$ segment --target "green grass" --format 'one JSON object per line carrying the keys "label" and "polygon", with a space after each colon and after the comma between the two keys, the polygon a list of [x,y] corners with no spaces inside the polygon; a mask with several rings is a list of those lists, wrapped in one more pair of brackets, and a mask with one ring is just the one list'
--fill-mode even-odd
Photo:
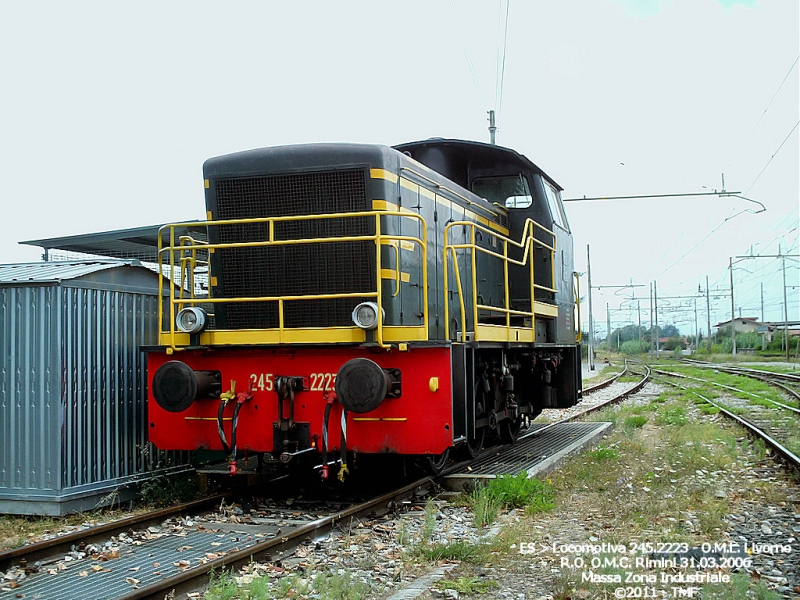
{"label": "green grass", "polygon": [[708,415],[712,415],[720,413],[720,409],[705,402],[699,402],[698,405],[699,410],[704,414]]}
{"label": "green grass", "polygon": [[323,600],[359,600],[367,596],[371,590],[370,586],[365,582],[352,578],[348,571],[343,574],[324,572],[316,575],[313,580],[314,596]]}
{"label": "green grass", "polygon": [[492,524],[496,519],[502,507],[502,503],[496,498],[486,492],[486,487],[475,490],[471,493],[469,501],[473,511],[473,522],[475,526],[480,529]]}
{"label": "green grass", "polygon": [[455,560],[475,564],[483,563],[487,555],[487,549],[480,545],[471,543],[462,540],[458,540],[448,543],[422,544],[415,547],[414,554],[421,559],[431,562],[437,562],[443,560]]}
{"label": "green grass", "polygon": [[[694,381],[690,383],[694,385],[700,385],[706,388],[747,400],[751,403],[766,406],[775,407],[769,400],[780,402],[791,406],[798,407],[798,401],[784,396],[782,392],[762,381],[748,377],[721,372],[708,368],[690,367],[681,365],[677,365],[667,370],[674,372],[701,379],[711,382],[736,388],[741,391],[736,391]],[[753,396],[755,394],[761,397]]]}
{"label": "green grass", "polygon": [[225,571],[218,573],[212,570],[209,576],[209,583],[208,588],[204,596],[205,600],[231,600],[239,596],[239,588],[231,572]]}
{"label": "green grass", "polygon": [[703,587],[701,592],[703,600],[780,600],[782,596],[767,589],[764,582],[759,581],[758,583],[752,582],[750,576],[746,573],[734,573],[731,578],[731,582],[727,584],[709,584]]}
{"label": "green grass", "polygon": [[422,529],[421,528],[420,538],[422,542],[426,542],[430,540],[435,530],[436,520],[438,509],[432,498],[429,498],[426,504],[424,512],[424,521]]}
{"label": "green grass", "polygon": [[211,580],[204,596],[204,600],[266,600],[274,598],[290,598],[309,597],[321,600],[360,600],[375,592],[369,584],[351,577],[349,572],[337,573],[325,570],[309,575],[294,574],[284,576],[271,584],[269,576],[257,576],[250,582],[239,587],[233,575],[226,572],[216,575],[212,571]]}
{"label": "green grass", "polygon": [[687,424],[686,409],[682,406],[673,405],[664,407],[664,409],[660,411],[655,420],[656,424],[664,426],[681,426]]}
{"label": "green grass", "polygon": [[629,428],[640,428],[644,426],[647,422],[649,418],[639,415],[628,417],[624,420],[624,425]]}
{"label": "green grass", "polygon": [[451,589],[461,594],[471,595],[476,594],[485,594],[492,588],[498,587],[497,581],[490,579],[474,577],[467,577],[461,576],[455,579],[446,578],[438,581],[435,586],[442,590]]}
{"label": "green grass", "polygon": [[615,448],[600,446],[599,448],[589,453],[592,460],[602,461],[617,460],[619,457],[619,452]]}
{"label": "green grass", "polygon": [[552,486],[535,478],[528,478],[527,473],[523,471],[517,475],[502,475],[491,481],[485,486],[476,489],[468,496],[465,503],[472,508],[475,524],[478,528],[491,524],[499,513],[501,508],[524,508],[529,515],[554,509],[555,505]]}

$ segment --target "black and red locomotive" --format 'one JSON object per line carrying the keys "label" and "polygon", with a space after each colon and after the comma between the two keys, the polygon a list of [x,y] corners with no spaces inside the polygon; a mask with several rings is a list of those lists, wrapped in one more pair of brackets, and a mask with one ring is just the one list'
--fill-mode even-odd
{"label": "black and red locomotive", "polygon": [[236,454],[257,453],[287,462],[301,455],[328,475],[328,465],[337,465],[342,476],[353,453],[426,456],[434,469],[442,468],[453,446],[474,455],[490,434],[506,442],[515,440],[522,426],[546,407],[567,408],[581,398],[580,334],[577,330],[572,238],[557,184],[527,158],[509,149],[476,142],[434,139],[400,145],[318,144],[258,149],[210,159],[204,165],[207,216],[205,237],[181,235],[179,223],[162,228],[161,265],[173,275],[162,295],[160,345],[149,350],[149,437],[159,448],[228,450],[232,472],[236,471]]}

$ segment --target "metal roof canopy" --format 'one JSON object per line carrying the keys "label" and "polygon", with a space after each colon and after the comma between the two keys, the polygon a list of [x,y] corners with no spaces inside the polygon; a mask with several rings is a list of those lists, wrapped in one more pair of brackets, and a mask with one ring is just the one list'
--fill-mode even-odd
{"label": "metal roof canopy", "polygon": [[138,260],[87,260],[85,261],[61,261],[26,263],[0,264],[0,284],[49,283],[61,282],[83,277],[104,270],[124,266],[142,266]]}
{"label": "metal roof canopy", "polygon": [[[124,259],[136,259],[153,263],[157,263],[158,233],[163,224],[156,225],[45,239],[22,241],[18,243],[44,248],[46,257],[50,250],[58,250]],[[190,235],[200,241],[207,241],[207,234],[205,225],[194,226],[190,223],[202,223],[191,219],[188,226],[175,228],[175,236]],[[168,231],[161,235],[168,246]]]}

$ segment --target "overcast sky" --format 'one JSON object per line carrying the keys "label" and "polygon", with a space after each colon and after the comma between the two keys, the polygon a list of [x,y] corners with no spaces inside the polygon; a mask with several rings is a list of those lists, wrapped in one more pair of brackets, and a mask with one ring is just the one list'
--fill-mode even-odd
{"label": "overcast sky", "polygon": [[[201,164],[206,158],[248,148],[307,142],[342,141],[391,144],[437,136],[488,141],[486,110],[499,110],[499,143],[527,155],[565,188],[564,197],[705,192],[725,187],[762,203],[768,210],[754,215],[759,205],[734,198],[689,198],[570,203],[567,208],[575,238],[578,271],[586,271],[586,244],[591,244],[594,285],[638,284],[645,323],[649,282],[657,280],[659,297],[693,294],[709,275],[712,289],[728,288],[728,257],[748,253],[775,254],[780,247],[798,255],[799,24],[797,0],[660,0],[510,1],[502,105],[497,92],[498,54],[507,0],[427,0],[423,2],[0,2],[0,168],[4,217],[0,223],[0,262],[35,261],[41,252],[17,241],[200,218],[204,215]],[[766,320],[782,319],[783,287],[779,260],[755,259],[735,265],[736,305],[744,316],[760,316],[760,283],[764,284]],[[612,305],[614,326],[637,320],[636,308],[609,289],[595,293],[595,309],[604,332],[606,301]],[[790,319],[799,319],[798,261],[786,260]],[[685,332],[694,331],[693,312],[669,313],[664,299],[659,322],[677,322]],[[713,323],[730,317],[730,300],[723,297],[713,306]]]}

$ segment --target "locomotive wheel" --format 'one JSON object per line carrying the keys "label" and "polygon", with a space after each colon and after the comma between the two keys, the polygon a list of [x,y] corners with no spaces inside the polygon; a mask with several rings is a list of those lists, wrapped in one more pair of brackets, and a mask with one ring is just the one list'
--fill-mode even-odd
{"label": "locomotive wheel", "polygon": [[475,458],[483,446],[485,438],[486,428],[482,427],[476,430],[474,438],[468,436],[468,440],[459,446],[459,452],[461,459],[468,460]]}
{"label": "locomotive wheel", "polygon": [[433,475],[439,475],[444,469],[449,459],[450,448],[449,448],[439,455],[426,456],[425,465],[426,469]]}
{"label": "locomotive wheel", "polygon": [[514,419],[516,420],[506,419],[502,420],[498,425],[498,431],[502,443],[507,444],[513,443],[517,440],[521,426],[521,418]]}

